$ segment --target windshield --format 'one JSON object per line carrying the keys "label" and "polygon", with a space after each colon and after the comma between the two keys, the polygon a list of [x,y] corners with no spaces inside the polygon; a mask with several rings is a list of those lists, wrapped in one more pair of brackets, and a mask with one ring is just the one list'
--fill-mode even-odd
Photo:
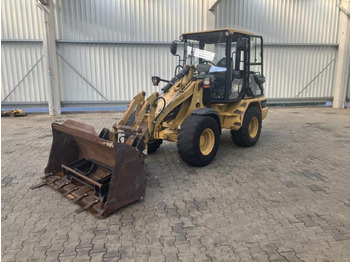
{"label": "windshield", "polygon": [[195,36],[191,38],[198,38],[196,39],[190,39],[186,40],[185,44],[186,60],[186,64],[191,64],[195,65],[206,63],[213,65],[221,66],[225,67],[226,66],[225,62],[221,62],[225,56],[225,48],[226,38],[224,32],[216,32],[212,37],[208,37],[206,34],[206,38],[201,39],[201,36]]}

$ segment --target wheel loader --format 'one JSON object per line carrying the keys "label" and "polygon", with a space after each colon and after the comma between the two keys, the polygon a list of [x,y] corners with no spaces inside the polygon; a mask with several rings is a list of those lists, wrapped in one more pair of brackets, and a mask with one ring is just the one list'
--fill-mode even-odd
{"label": "wheel loader", "polygon": [[142,91],[134,97],[119,123],[114,124],[112,130],[104,129],[98,135],[92,126],[69,120],[62,124],[52,123],[53,141],[48,162],[42,182],[32,187],[34,189],[47,184],[81,206],[76,212],[88,211],[99,217],[106,217],[118,209],[144,197],[147,180],[143,164],[146,155],[155,152],[164,140],[176,142],[180,158],[189,165],[200,167],[210,164],[217,153],[222,129],[230,129],[232,141],[239,146],[248,147],[255,145],[259,138],[263,120],[267,115],[268,110],[264,94],[263,53],[263,38],[248,32],[227,28],[207,31],[184,33],[180,36],[180,40],[174,41],[171,46],[171,54],[177,57],[178,61],[173,78],[168,80],[153,75],[152,82],[156,90],[160,82],[165,82],[163,87],[146,98],[146,93]]}

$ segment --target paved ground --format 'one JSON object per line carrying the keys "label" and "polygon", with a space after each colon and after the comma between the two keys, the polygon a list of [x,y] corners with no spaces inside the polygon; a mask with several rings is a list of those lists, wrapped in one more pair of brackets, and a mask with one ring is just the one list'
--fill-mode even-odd
{"label": "paved ground", "polygon": [[[77,206],[47,187],[33,191],[28,188],[39,181],[47,160],[51,142],[50,122],[55,119],[45,115],[30,115],[24,118],[2,118],[2,248],[2,261],[136,261],[336,261],[350,261],[350,110],[337,110],[329,108],[272,108],[265,122],[259,143],[253,148],[245,149],[237,147],[231,142],[229,132],[223,131],[219,151],[213,163],[205,168],[189,167],[180,160],[174,143],[164,143],[158,152],[146,159],[146,167],[149,179],[145,199],[120,210],[107,219],[99,220],[87,213],[73,214]],[[105,126],[110,127],[119,115],[108,113],[67,115],[61,116],[57,120],[74,119],[95,125],[98,130]]]}

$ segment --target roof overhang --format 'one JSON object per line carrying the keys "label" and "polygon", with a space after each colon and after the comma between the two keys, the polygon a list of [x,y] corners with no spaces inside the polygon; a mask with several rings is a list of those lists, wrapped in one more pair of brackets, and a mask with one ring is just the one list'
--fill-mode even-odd
{"label": "roof overhang", "polygon": [[228,28],[221,28],[223,29],[219,29],[200,31],[183,33],[181,36],[182,39],[192,40],[203,41],[206,43],[222,43],[226,41],[225,39],[227,38],[223,37],[222,38],[223,34],[226,36],[230,35],[234,35],[236,34],[237,36],[242,35],[254,35],[253,33],[241,30],[234,29]]}

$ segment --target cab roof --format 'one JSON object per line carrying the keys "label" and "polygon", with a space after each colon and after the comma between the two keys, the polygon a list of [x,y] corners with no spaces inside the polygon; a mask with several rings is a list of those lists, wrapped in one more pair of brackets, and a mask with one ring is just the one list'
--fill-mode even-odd
{"label": "cab roof", "polygon": [[[241,30],[228,28],[221,28],[223,29],[218,29],[201,31],[191,32],[187,32],[180,35],[184,39],[203,41],[206,43],[221,43],[226,41],[224,37],[222,37],[222,33],[226,33],[225,35],[229,34],[232,35],[237,35],[237,38],[242,35],[254,35],[253,33]],[[238,39],[233,38],[233,41],[236,41]]]}

